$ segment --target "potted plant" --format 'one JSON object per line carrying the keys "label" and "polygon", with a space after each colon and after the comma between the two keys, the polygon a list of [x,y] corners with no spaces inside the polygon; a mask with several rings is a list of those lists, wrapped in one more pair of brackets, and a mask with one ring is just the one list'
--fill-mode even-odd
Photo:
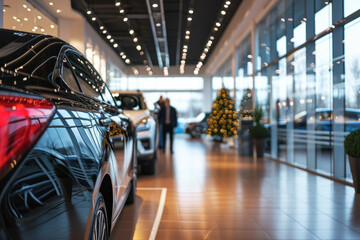
{"label": "potted plant", "polygon": [[355,188],[356,193],[360,193],[360,182],[359,178],[360,174],[360,129],[359,129],[352,131],[346,136],[344,144],[345,144],[345,150],[348,155],[349,155],[349,159],[350,167],[353,179],[353,183]]}
{"label": "potted plant", "polygon": [[269,137],[268,128],[267,130],[261,122],[261,120],[263,116],[263,111],[261,107],[260,106],[256,106],[254,111],[253,114],[254,123],[255,125],[250,128],[250,134],[253,140],[255,146],[256,154],[257,152],[257,157],[263,157],[264,153],[265,139]]}

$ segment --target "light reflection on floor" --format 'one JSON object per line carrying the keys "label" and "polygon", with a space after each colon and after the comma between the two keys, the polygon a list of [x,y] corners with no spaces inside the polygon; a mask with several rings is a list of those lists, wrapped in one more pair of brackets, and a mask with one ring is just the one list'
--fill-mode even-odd
{"label": "light reflection on floor", "polygon": [[[239,156],[236,149],[232,149],[224,144],[214,143],[204,139],[200,140],[193,140],[184,135],[176,135],[174,155],[160,153],[155,176],[139,176],[138,187],[148,187],[167,188],[167,198],[162,218],[156,239],[287,239],[360,239],[360,197],[354,194],[354,188],[270,160]],[[159,203],[160,191],[138,191],[138,195],[135,205],[126,206],[112,234],[112,239],[149,239],[151,229]]]}

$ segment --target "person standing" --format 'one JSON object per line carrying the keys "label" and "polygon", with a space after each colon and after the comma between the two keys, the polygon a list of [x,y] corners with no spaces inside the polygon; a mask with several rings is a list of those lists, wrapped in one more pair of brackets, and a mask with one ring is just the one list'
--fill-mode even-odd
{"label": "person standing", "polygon": [[157,115],[159,124],[159,143],[158,147],[159,149],[163,149],[164,148],[163,131],[163,125],[160,119],[160,113],[162,108],[163,110],[164,106],[164,100],[162,95],[160,95],[160,97],[158,101],[154,103],[155,107],[155,111],[157,111]]}
{"label": "person standing", "polygon": [[174,130],[177,126],[177,112],[175,108],[171,106],[170,107],[170,102],[169,98],[166,98],[164,102],[164,107],[161,109],[160,114],[160,123],[162,124],[163,128],[163,144],[164,142],[163,148],[163,152],[165,152],[166,144],[166,138],[168,132],[170,136],[170,150],[172,154],[173,152],[173,134]]}

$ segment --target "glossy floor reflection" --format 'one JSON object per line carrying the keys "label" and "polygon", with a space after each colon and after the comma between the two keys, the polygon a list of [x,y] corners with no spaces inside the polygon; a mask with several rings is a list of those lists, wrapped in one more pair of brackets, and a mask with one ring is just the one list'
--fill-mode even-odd
{"label": "glossy floor reflection", "polygon": [[[355,194],[353,188],[306,172],[292,167],[269,160],[238,156],[237,149],[231,149],[224,145],[204,140],[193,140],[184,135],[176,135],[174,154],[166,153],[160,153],[155,176],[140,176],[137,187],[144,188],[167,188],[166,202],[157,235],[156,239],[276,239],[284,239],[288,240],[297,239],[360,239],[360,197]],[[124,211],[112,235],[112,239],[149,239],[154,218],[159,205],[160,191],[139,190],[135,205],[125,207]]]}

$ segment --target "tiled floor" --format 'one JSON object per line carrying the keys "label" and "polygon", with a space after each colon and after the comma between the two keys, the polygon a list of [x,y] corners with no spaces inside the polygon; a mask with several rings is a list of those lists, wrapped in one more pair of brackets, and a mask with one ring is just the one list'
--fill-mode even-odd
{"label": "tiled floor", "polygon": [[207,140],[193,140],[184,135],[177,135],[175,141],[175,152],[172,156],[168,153],[160,153],[155,176],[140,176],[138,183],[139,190],[135,205],[126,206],[116,225],[112,235],[112,239],[149,239],[150,234],[159,205],[160,190],[144,190],[148,188],[167,188],[166,202],[157,234],[155,239],[243,239],[247,240],[258,239],[282,239],[286,240],[299,239],[309,240],[314,239],[360,239],[360,197],[354,193],[354,188],[270,160],[245,157],[238,156],[236,149],[230,149],[225,145],[211,142]]}

